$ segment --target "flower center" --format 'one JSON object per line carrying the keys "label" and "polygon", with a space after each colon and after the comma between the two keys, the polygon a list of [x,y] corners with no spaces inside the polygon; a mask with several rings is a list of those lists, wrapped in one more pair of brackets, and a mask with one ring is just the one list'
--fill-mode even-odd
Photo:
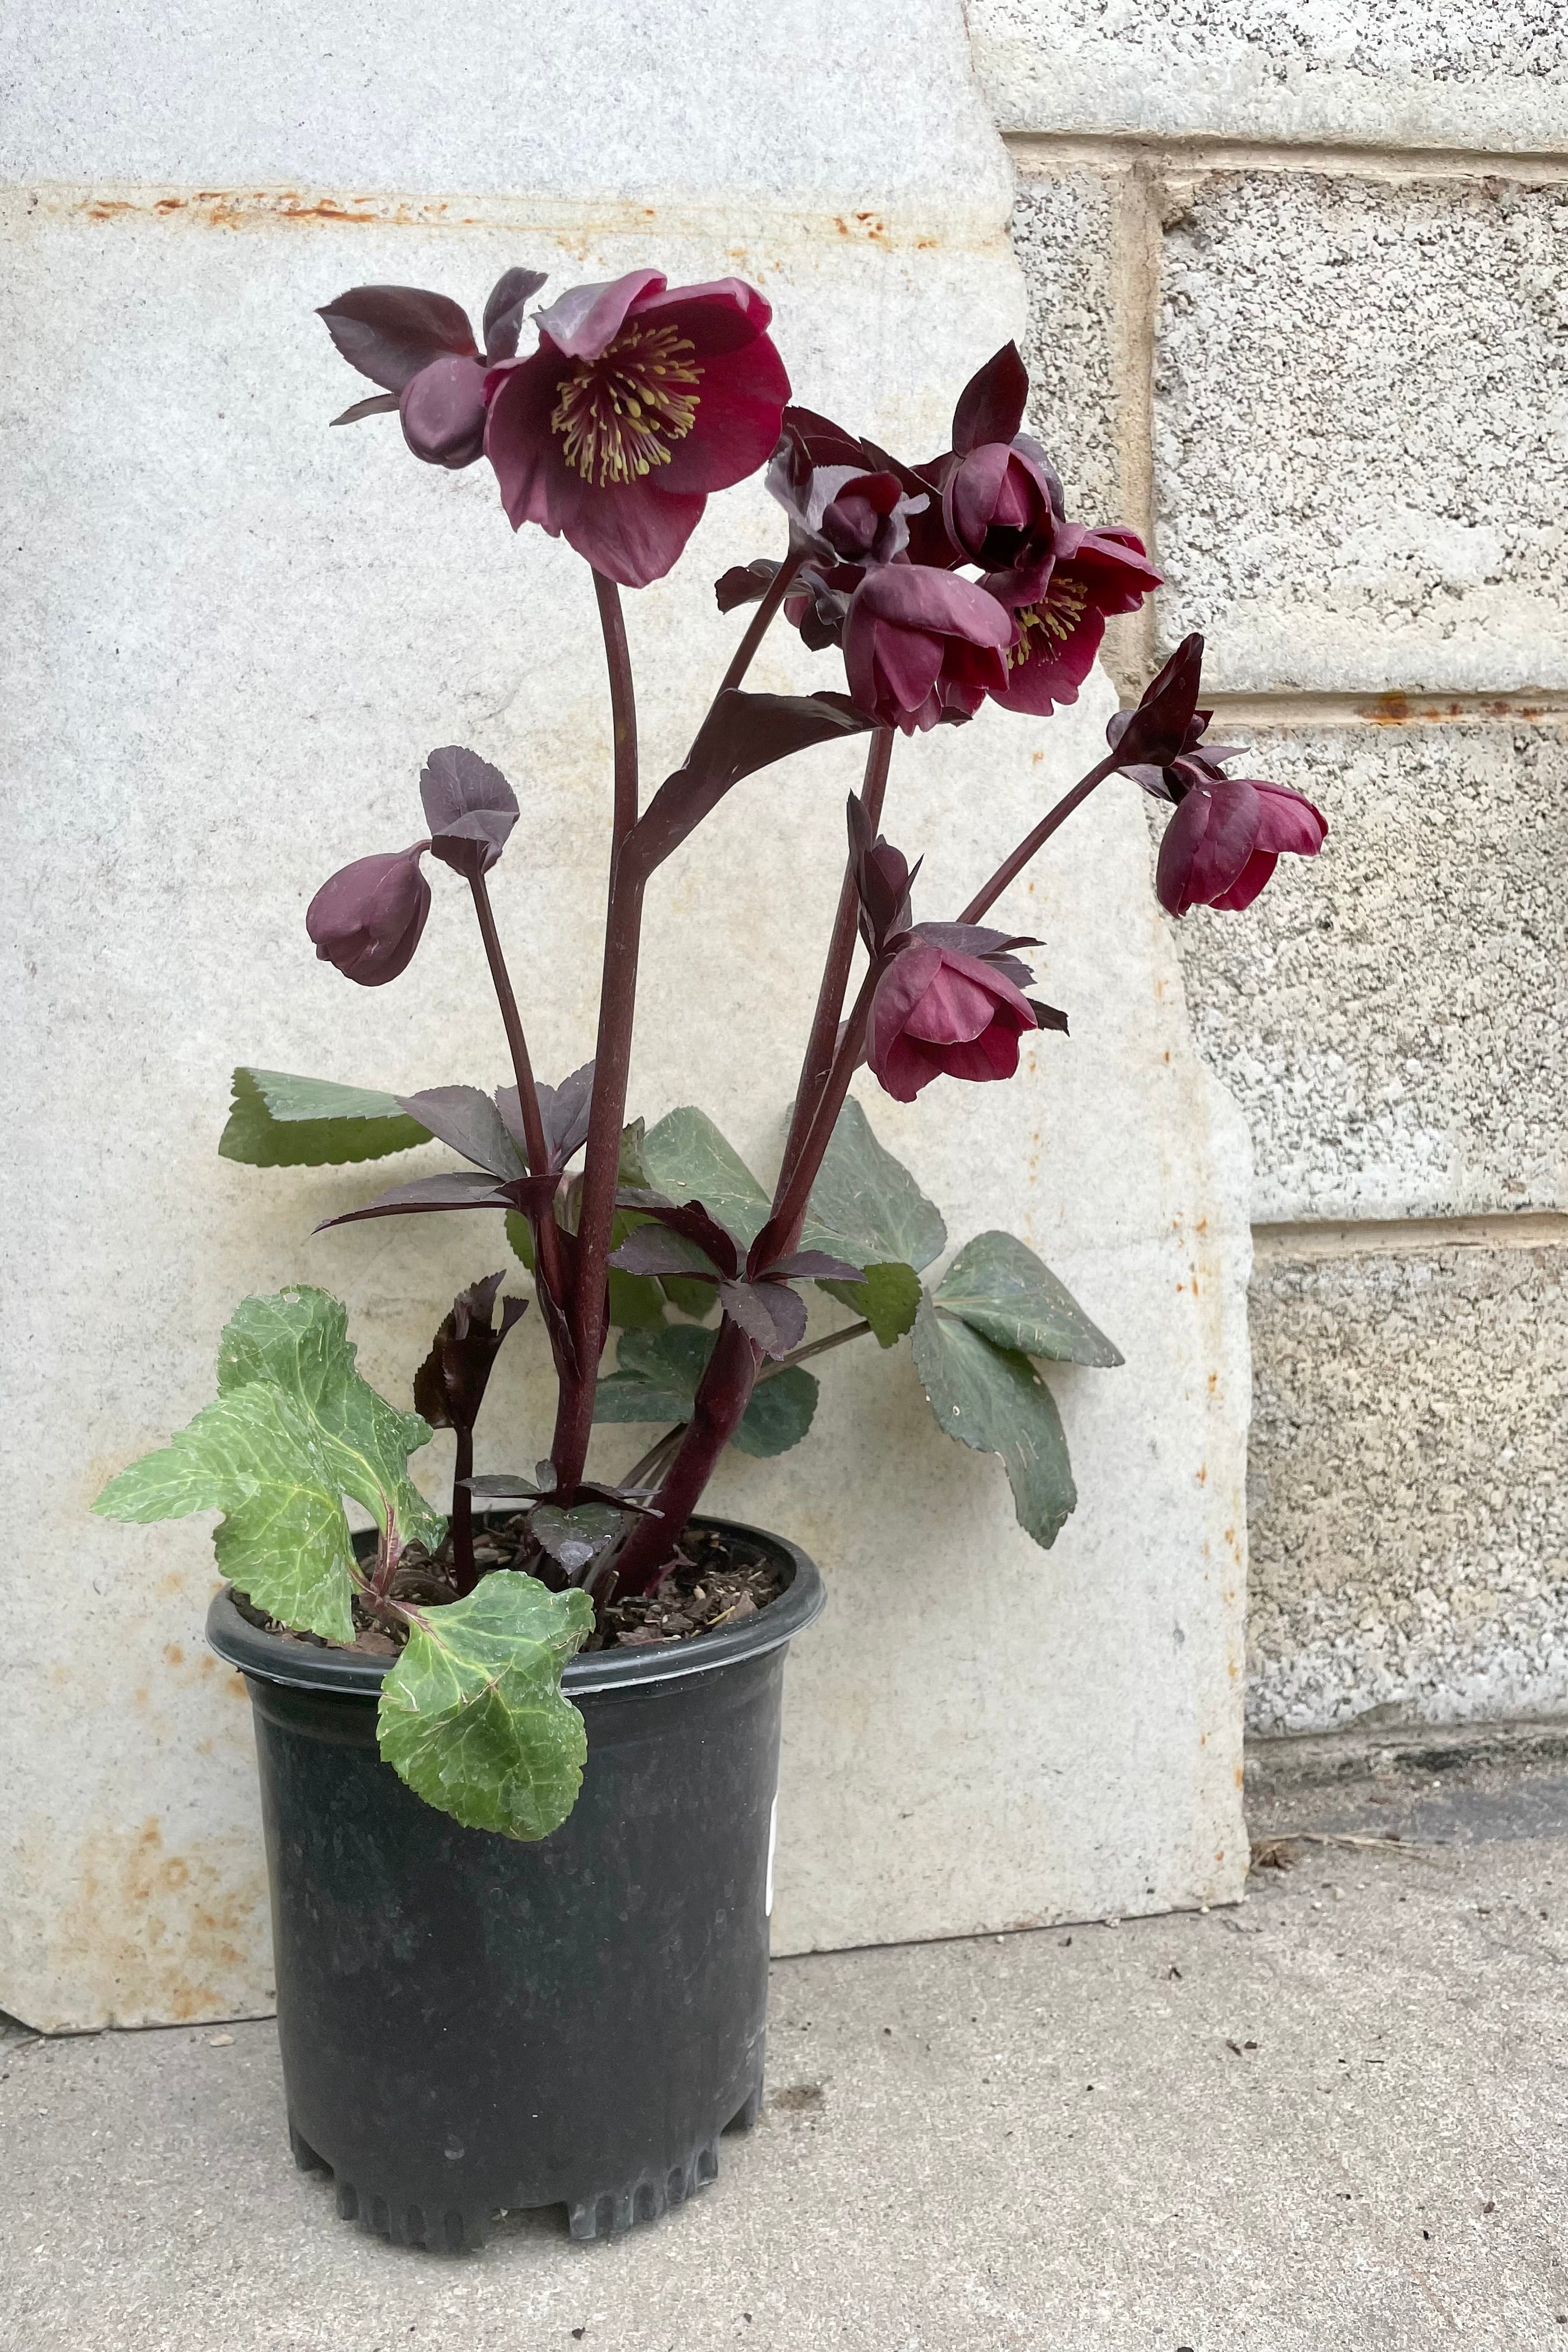
{"label": "flower center", "polygon": [[[1079,581],[1054,574],[1044,598],[1037,604],[1017,610],[1015,616],[1020,632],[1016,644],[1005,653],[1009,670],[1019,667],[1039,652],[1050,653],[1073,635],[1082,619],[1089,599],[1087,585]],[[1044,643],[1032,642],[1037,637]]]}
{"label": "flower center", "polygon": [[600,487],[626,485],[669,461],[669,444],[682,440],[691,430],[699,403],[694,388],[701,380],[694,346],[671,325],[646,328],[635,324],[625,329],[597,360],[581,365],[561,381],[551,427],[563,437],[564,460],[586,480]]}

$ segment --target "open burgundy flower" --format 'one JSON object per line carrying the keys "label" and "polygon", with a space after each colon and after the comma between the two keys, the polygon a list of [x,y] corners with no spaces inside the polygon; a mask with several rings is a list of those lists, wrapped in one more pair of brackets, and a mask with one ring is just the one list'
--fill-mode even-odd
{"label": "open burgundy flower", "polygon": [[881,1087],[900,1101],[912,1101],[923,1087],[941,1075],[983,1082],[1014,1076],[1018,1066],[1020,1035],[1039,1026],[1031,1001],[994,964],[943,946],[916,931],[890,964],[874,994],[868,1036],[868,1061]]}
{"label": "open burgundy flower", "polygon": [[538,315],[539,349],[490,372],[485,448],[500,481],[503,505],[514,528],[529,520],[567,541],[597,569],[626,586],[644,586],[670,571],[702,512],[707,495],[741,481],[766,460],[777,443],[789,380],[768,334],[771,308],[755,289],[735,278],[670,289],[661,273],[640,269],[611,283],[579,286]]}
{"label": "open burgundy flower", "polygon": [[407,966],[416,948],[430,908],[431,892],[419,863],[431,845],[425,840],[402,852],[364,856],[335,873],[316,893],[307,911],[306,928],[319,956],[363,986],[382,985],[398,976]]}
{"label": "open burgundy flower", "polygon": [[1017,609],[1018,639],[1009,654],[1006,685],[994,698],[1007,708],[1047,717],[1056,705],[1072,703],[1098,653],[1108,615],[1133,611],[1162,580],[1148,561],[1141,540],[1131,530],[1058,524],[1055,558],[1044,592]]}
{"label": "open burgundy flower", "polygon": [[907,734],[928,730],[941,719],[971,718],[988,691],[1001,698],[1008,680],[1006,650],[1016,634],[1011,614],[980,586],[958,575],[922,565],[897,563],[868,571],[851,598],[844,632],[844,656],[851,699],[884,725],[895,726]]}
{"label": "open burgundy flower", "polygon": [[1215,776],[1189,786],[1166,828],[1157,861],[1156,889],[1162,904],[1177,918],[1197,904],[1237,912],[1250,905],[1268,881],[1281,853],[1315,856],[1327,835],[1327,821],[1314,804],[1283,786],[1262,781]]}

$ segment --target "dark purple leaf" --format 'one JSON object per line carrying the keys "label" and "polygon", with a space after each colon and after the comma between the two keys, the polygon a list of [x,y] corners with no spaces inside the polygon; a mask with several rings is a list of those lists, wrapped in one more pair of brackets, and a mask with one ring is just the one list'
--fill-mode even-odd
{"label": "dark purple leaf", "polygon": [[1035,1014],[1038,1029],[1064,1034],[1069,1034],[1068,1017],[1066,1013],[1037,999],[1030,998],[1026,1000]]}
{"label": "dark purple leaf", "polygon": [[330,422],[333,426],[341,425],[360,420],[373,415],[397,411],[400,404],[400,396],[395,393],[386,393],[368,397],[355,403]]}
{"label": "dark purple leaf", "polygon": [[430,1089],[398,1100],[401,1108],[476,1166],[504,1181],[525,1174],[525,1165],[506,1129],[495,1101],[476,1087],[458,1086]]}
{"label": "dark purple leaf", "polygon": [[758,602],[766,592],[778,570],[777,562],[761,558],[747,565],[731,567],[713,585],[720,613],[726,614],[747,604]]}
{"label": "dark purple leaf", "polygon": [[1028,394],[1028,374],[1015,343],[1006,343],[976,373],[959,397],[952,420],[952,447],[961,456],[983,443],[1009,444],[1020,429]]}
{"label": "dark purple leaf", "polygon": [[[585,1140],[591,1108],[594,1066],[591,1062],[570,1075],[557,1089],[536,1081],[535,1090],[544,1129],[550,1171],[558,1176]],[[525,1158],[527,1148],[518,1088],[514,1086],[498,1089],[494,1099],[507,1131]]]}
{"label": "dark purple leaf", "polygon": [[876,722],[838,693],[795,697],[726,691],[719,696],[695,742],[686,764],[661,785],[629,838],[639,845],[647,871],[662,863],[740,779],[812,744],[860,733]]}
{"label": "dark purple leaf", "polygon": [[701,1281],[721,1281],[722,1273],[696,1239],[668,1225],[652,1223],[637,1228],[610,1257],[609,1264],[621,1271],[645,1276],[678,1276]]}
{"label": "dark purple leaf", "polygon": [[497,1292],[505,1277],[503,1270],[473,1285],[459,1296],[437,1329],[430,1352],[414,1377],[415,1409],[433,1426],[471,1430],[478,1417],[494,1360],[509,1331],[526,1311],[526,1301],[511,1296],[502,1301],[500,1327],[491,1324]]}
{"label": "dark purple leaf", "polygon": [[719,1286],[720,1303],[735,1323],[770,1356],[780,1356],[799,1343],[806,1328],[806,1307],[799,1295],[783,1283],[728,1281]]}
{"label": "dark purple leaf", "polygon": [[805,1249],[764,1270],[771,1276],[783,1276],[793,1279],[841,1280],[858,1283],[863,1281],[865,1269],[825,1252]]}
{"label": "dark purple leaf", "polygon": [[487,302],[483,318],[483,332],[487,360],[491,363],[514,357],[526,304],[545,285],[547,273],[515,267],[507,270],[495,285]]}
{"label": "dark purple leaf", "polygon": [[339,1224],[390,1215],[455,1211],[490,1207],[507,1209],[516,1206],[509,1188],[498,1185],[488,1176],[454,1173],[411,1181],[384,1193],[366,1206],[323,1221],[315,1230],[319,1232]]}
{"label": "dark purple leaf", "polygon": [[744,1244],[710,1213],[699,1199],[675,1204],[656,1192],[622,1188],[616,1194],[617,1207],[637,1211],[692,1240],[726,1276],[738,1273]]}
{"label": "dark purple leaf", "polygon": [[500,771],[467,749],[451,745],[430,753],[420,777],[421,798],[431,831],[431,852],[470,879],[486,871],[498,860],[520,814],[515,793]]}
{"label": "dark purple leaf", "polygon": [[437,292],[404,287],[369,286],[352,289],[319,311],[340,352],[354,368],[393,393],[400,393],[414,375],[443,353],[457,352],[471,356],[478,352],[468,316],[458,305]]}

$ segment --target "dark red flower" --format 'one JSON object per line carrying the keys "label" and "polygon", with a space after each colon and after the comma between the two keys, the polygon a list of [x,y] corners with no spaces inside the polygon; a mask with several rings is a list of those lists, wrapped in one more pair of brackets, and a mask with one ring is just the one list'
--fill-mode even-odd
{"label": "dark red flower", "polygon": [[962,558],[983,568],[983,587],[1009,606],[1027,605],[1046,592],[1058,548],[1060,491],[1053,473],[1032,447],[1015,444],[986,443],[970,451],[948,472],[942,497],[945,527]]}
{"label": "dark red flower", "polygon": [[364,856],[334,874],[314,896],[307,911],[306,927],[319,956],[361,984],[374,987],[395,979],[406,968],[417,946],[430,908],[431,893],[419,864],[430,843],[421,842],[402,852]]}
{"label": "dark red flower", "polygon": [[1079,526],[1058,525],[1054,563],[1043,593],[1017,609],[1018,638],[1009,654],[1006,683],[994,698],[1006,708],[1047,717],[1055,705],[1073,703],[1100,646],[1108,615],[1134,611],[1162,579],[1147,561],[1142,541],[1129,530],[1088,530]]}
{"label": "dark red flower", "polygon": [[640,269],[611,283],[575,288],[538,316],[538,352],[491,371],[486,388],[490,405],[484,443],[513,527],[534,521],[624,586],[642,586],[670,571],[700,516],[708,495],[740,481],[762,465],[775,446],[790,385],[767,331],[772,310],[757,291],[736,278],[671,289],[659,272]]}
{"label": "dark red flower", "polygon": [[851,599],[844,631],[844,657],[851,698],[858,707],[906,733],[928,730],[942,718],[971,718],[988,691],[1000,697],[1008,680],[1006,650],[1016,635],[1012,615],[979,585],[952,573],[921,565],[896,563],[868,572]]}
{"label": "dark red flower", "polygon": [[1013,1076],[1019,1063],[1019,1036],[1039,1026],[1032,1003],[993,962],[942,946],[917,931],[890,964],[874,994],[868,1037],[868,1061],[881,1087],[900,1101],[912,1101],[923,1087],[942,1075],[978,1082]]}
{"label": "dark red flower", "polygon": [[1315,856],[1327,835],[1327,821],[1314,804],[1283,786],[1263,781],[1227,778],[1216,774],[1188,786],[1165,831],[1157,860],[1156,890],[1162,903],[1175,917],[1202,903],[1235,912],[1251,904],[1268,881],[1281,853]]}

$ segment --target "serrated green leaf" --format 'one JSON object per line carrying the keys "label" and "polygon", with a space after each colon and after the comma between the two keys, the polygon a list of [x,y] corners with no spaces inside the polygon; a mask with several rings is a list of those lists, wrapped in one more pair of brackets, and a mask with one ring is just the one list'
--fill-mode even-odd
{"label": "serrated green leaf", "polygon": [[[717,1332],[689,1325],[669,1325],[657,1330],[627,1331],[618,1342],[616,1372],[601,1378],[595,1395],[595,1422],[609,1423],[656,1422],[669,1425],[689,1420],[696,1391],[716,1340]],[[731,1444],[753,1458],[769,1458],[788,1450],[808,1433],[819,1391],[816,1378],[796,1365],[758,1381]]]}
{"label": "serrated green leaf", "polygon": [[382,1531],[437,1549],[446,1529],[407,1475],[407,1456],[432,1434],[427,1423],[388,1404],[358,1374],[342,1306],[318,1290],[303,1289],[244,1301],[222,1336],[217,1397],[163,1448],[132,1465],[104,1489],[93,1507],[103,1516],[144,1523],[210,1508],[225,1513],[213,1538],[219,1567],[238,1589],[281,1623],[347,1643],[355,1638],[351,1609],[353,1551],[342,1498],[346,1493],[371,1511]]}
{"label": "serrated green leaf", "polygon": [[710,1119],[693,1107],[681,1107],[669,1113],[647,1132],[642,1142],[642,1160],[652,1186],[676,1203],[698,1201],[744,1245],[749,1246],[766,1222],[771,1203],[769,1195]]}
{"label": "serrated green leaf", "polygon": [[754,1458],[772,1458],[789,1450],[806,1435],[812,1424],[820,1390],[816,1379],[802,1366],[791,1366],[758,1381],[732,1442],[739,1451]]}
{"label": "serrated green leaf", "polygon": [[1123,1355],[1077,1304],[1066,1287],[1036,1254],[1015,1236],[998,1230],[979,1234],[962,1248],[935,1290],[936,1301],[987,1339],[1028,1355],[1102,1367],[1121,1365]]}
{"label": "serrated green leaf", "polygon": [[867,1265],[862,1282],[822,1281],[817,1286],[869,1322],[879,1346],[887,1349],[912,1328],[923,1289],[918,1274],[907,1264],[890,1263]]}
{"label": "serrated green leaf", "polygon": [[357,1349],[348,1339],[345,1306],[318,1289],[301,1286],[242,1301],[221,1337],[217,1366],[220,1395],[258,1383],[275,1386],[307,1415],[328,1469],[341,1488],[370,1512],[381,1530],[395,1527],[401,1543],[416,1540],[434,1552],[445,1535],[445,1520],[432,1509],[406,1473],[407,1457],[428,1442],[432,1430],[420,1414],[402,1412],[379,1395],[356,1370]]}
{"label": "serrated green leaf", "polygon": [[1006,1467],[1019,1522],[1043,1548],[1050,1548],[1077,1501],[1062,1426],[1051,1393],[1027,1356],[993,1344],[961,1320],[940,1312],[930,1296],[922,1298],[914,1327],[914,1361],[938,1423],[950,1436],[977,1450],[1000,1454]]}
{"label": "serrated green leaf", "polygon": [[253,1166],[347,1164],[376,1159],[411,1149],[430,1140],[429,1130],[400,1109],[392,1095],[275,1071],[241,1066],[233,1073],[231,1111],[218,1146],[219,1155]]}
{"label": "serrated green leaf", "polygon": [[931,1264],[946,1246],[946,1229],[940,1213],[921,1191],[910,1172],[879,1142],[859,1103],[850,1097],[838,1119],[811,1194],[800,1246],[825,1251],[862,1265],[900,1262],[918,1270]]}
{"label": "serrated green leaf", "polygon": [[563,1668],[594,1627],[593,1602],[578,1589],[552,1594],[534,1578],[503,1570],[489,1574],[462,1601],[420,1611],[411,1622],[407,1646],[383,1683],[378,1718],[380,1753],[418,1796],[466,1826],[531,1842],[548,1835],[569,1814],[580,1788],[587,1741],[582,1717],[560,1688]]}
{"label": "serrated green leaf", "polygon": [[509,1211],[503,1219],[506,1239],[514,1255],[531,1274],[534,1270],[534,1256],[531,1229],[526,1217],[519,1211]]}

